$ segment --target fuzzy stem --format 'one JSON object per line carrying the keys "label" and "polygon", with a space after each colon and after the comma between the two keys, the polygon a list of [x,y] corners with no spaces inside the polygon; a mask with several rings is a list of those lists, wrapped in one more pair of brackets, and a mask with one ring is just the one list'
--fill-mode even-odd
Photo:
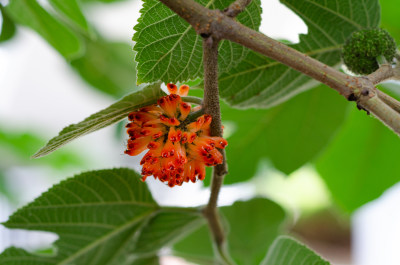
{"label": "fuzzy stem", "polygon": [[[211,136],[222,136],[222,125],[219,101],[218,78],[218,43],[220,42],[212,37],[203,38],[203,54],[204,76],[204,95],[203,106],[204,112],[212,116],[212,121],[210,127],[210,132]],[[221,151],[224,158],[223,163],[218,165],[213,168],[213,174],[211,184],[211,193],[208,204],[203,211],[204,215],[207,219],[211,231],[219,254],[226,264],[230,264],[226,249],[225,237],[224,232],[217,209],[217,202],[219,194],[223,181],[224,176],[227,172],[225,157],[225,153]]]}

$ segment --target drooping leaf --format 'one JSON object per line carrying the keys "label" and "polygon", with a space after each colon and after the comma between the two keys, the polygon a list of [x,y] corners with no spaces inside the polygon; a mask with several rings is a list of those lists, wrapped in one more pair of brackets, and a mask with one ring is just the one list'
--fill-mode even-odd
{"label": "drooping leaf", "polygon": [[101,265],[110,264],[122,264],[114,261],[121,259],[122,255],[126,255],[125,249],[129,247],[125,243],[135,234],[146,219],[157,211],[159,207],[153,199],[145,184],[140,179],[139,175],[128,169],[113,169],[87,172],[66,180],[55,186],[31,203],[14,213],[4,225],[9,228],[47,231],[57,233],[59,238],[55,243],[58,253],[54,256],[40,256],[29,253],[21,249],[12,248],[8,249],[0,255],[1,264],[7,265],[24,264],[28,265],[59,264],[97,264]]}
{"label": "drooping leaf", "polygon": [[[308,26],[308,35],[300,35],[300,44],[288,45],[330,66],[338,65],[341,61],[340,50],[342,45],[350,34],[354,31],[378,26],[380,18],[378,0],[352,1],[345,0],[329,1],[282,0],[280,1],[301,17]],[[219,81],[221,96],[231,105],[241,108],[267,108],[278,104],[303,91],[317,85],[312,79],[286,66],[254,52],[249,52],[246,58],[236,67],[220,76]]]}
{"label": "drooping leaf", "polygon": [[389,187],[400,181],[400,165],[397,160],[400,155],[400,142],[399,137],[389,130],[381,123],[377,120],[368,116],[363,112],[358,111],[354,108],[349,118],[337,135],[316,163],[317,169],[321,176],[325,181],[335,201],[343,208],[348,211],[353,211],[362,205],[377,198]]}
{"label": "drooping leaf", "polygon": [[239,110],[231,108],[226,105],[222,105],[222,113],[223,123],[233,124],[234,130],[232,135],[227,138],[228,142],[226,149],[229,173],[224,180],[225,184],[235,183],[247,180],[254,176],[261,159],[269,159],[277,169],[285,173],[289,174],[302,166],[317,157],[328,144],[346,117],[348,103],[333,90],[323,85],[299,95],[285,103],[268,110]]}
{"label": "drooping leaf", "polygon": [[36,0],[11,0],[9,4],[6,8],[7,13],[17,22],[34,30],[39,34],[62,55],[68,60],[70,60],[79,57],[83,51],[83,43],[72,31],[51,15],[36,2]]}
{"label": "drooping leaf", "polygon": [[286,236],[281,236],[276,239],[268,252],[266,259],[262,263],[262,265],[325,265],[331,265],[328,261],[323,260],[320,256],[308,248],[304,245],[298,242],[298,241]]}
{"label": "drooping leaf", "polygon": [[80,28],[83,32],[89,33],[90,29],[89,25],[81,9],[77,0],[49,0],[49,3],[61,14],[65,17],[76,26]]}
{"label": "drooping leaf", "polygon": [[[138,63],[138,83],[147,82],[153,82],[159,80],[166,82],[175,82],[193,79],[203,76],[202,69],[202,39],[189,24],[168,8],[159,1],[155,0],[144,0],[141,17],[139,18],[138,23],[134,28],[136,30],[133,39],[136,43],[133,49],[138,52],[135,59]],[[227,41],[222,41],[219,48],[219,72],[225,72],[234,66],[246,56],[247,50],[241,46]],[[261,20],[261,16],[260,0],[254,0],[237,18],[241,23],[254,29],[258,29]],[[234,0],[197,0],[199,3],[212,9],[224,9]]]}
{"label": "drooping leaf", "polygon": [[[285,216],[283,209],[275,203],[269,200],[261,198],[256,198],[249,201],[243,201],[235,202],[232,206],[222,207],[220,209],[230,226],[224,228],[228,233],[227,240],[230,253],[235,262],[239,265],[247,265],[259,264],[262,260],[269,247],[282,228]],[[212,246],[207,226],[203,226],[173,246],[174,253],[187,259],[193,261],[205,260],[205,264],[214,259]]]}
{"label": "drooping leaf", "polygon": [[[158,264],[158,258],[154,255],[149,256],[148,253],[155,253],[165,244],[169,244],[192,227],[194,223],[201,221],[202,217],[196,209],[182,208],[160,208],[153,199],[145,184],[140,179],[140,175],[131,170],[122,168],[122,169],[103,170],[87,172],[66,180],[55,186],[31,203],[14,213],[4,225],[9,228],[47,231],[56,233],[59,237],[55,244],[57,254],[38,255],[16,248],[9,248],[0,255],[0,264],[13,265],[73,264],[78,265],[121,265]],[[140,252],[135,248],[146,246],[146,253]]]}
{"label": "drooping leaf", "polygon": [[95,131],[108,126],[121,120],[128,116],[130,112],[145,106],[153,104],[164,94],[160,88],[160,82],[146,86],[143,90],[132,93],[111,105],[105,109],[90,116],[81,122],[69,126],[63,129],[59,134],[59,135],[53,138],[41,149],[37,153],[32,156],[35,158],[40,157],[48,154],[52,152],[71,141],[79,137]]}
{"label": "drooping leaf", "polygon": [[14,22],[9,16],[6,12],[4,7],[0,4],[0,9],[2,20],[2,25],[0,33],[0,43],[6,41],[10,39],[14,36],[16,31],[16,27]]}
{"label": "drooping leaf", "polygon": [[135,82],[136,74],[134,62],[134,53],[129,44],[114,42],[109,42],[98,37],[95,41],[86,39],[86,45],[87,49],[85,54],[81,57],[71,62],[72,67],[76,69],[82,78],[94,87],[106,93],[115,97],[120,97],[128,93],[136,90]]}

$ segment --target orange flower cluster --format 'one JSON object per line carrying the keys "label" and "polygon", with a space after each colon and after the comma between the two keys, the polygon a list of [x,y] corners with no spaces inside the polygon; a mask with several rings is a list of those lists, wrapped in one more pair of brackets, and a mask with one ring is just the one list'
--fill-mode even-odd
{"label": "orange flower cluster", "polygon": [[210,115],[202,115],[193,122],[189,123],[185,121],[191,110],[191,105],[182,101],[181,96],[186,96],[190,88],[186,85],[182,85],[178,90],[175,84],[170,83],[166,85],[171,94],[160,98],[157,105],[148,106],[134,112],[130,113],[128,117],[131,122],[127,124],[127,132],[130,138],[125,153],[131,156],[137,155],[147,149],[150,149],[144,156],[140,163],[143,167],[141,172],[143,182],[149,176],[153,175],[155,179],[168,183],[168,186],[173,187],[189,181],[196,182],[197,179],[204,180],[205,176],[205,166],[214,166],[223,162],[223,157],[217,148],[222,149],[227,146],[227,141],[220,137],[210,137],[210,124],[212,119]]}

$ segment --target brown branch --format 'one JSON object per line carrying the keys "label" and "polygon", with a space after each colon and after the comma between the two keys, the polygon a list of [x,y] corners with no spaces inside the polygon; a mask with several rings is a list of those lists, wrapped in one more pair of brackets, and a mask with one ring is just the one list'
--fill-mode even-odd
{"label": "brown branch", "polygon": [[394,68],[389,64],[384,64],[379,67],[379,69],[372,73],[366,76],[374,85],[381,83],[387,80],[400,80],[400,70],[398,66]]}
{"label": "brown branch", "polygon": [[[212,116],[212,121],[210,127],[210,134],[213,136],[218,136],[222,137],[222,128],[221,115],[219,101],[218,78],[218,45],[219,41],[211,36],[203,39],[203,54],[204,76],[204,93],[203,106],[204,112]],[[225,262],[229,264],[231,263],[226,251],[225,236],[224,231],[219,216],[217,208],[217,201],[224,177],[227,172],[227,168],[225,158],[225,154],[222,150],[221,152],[224,158],[222,163],[213,168],[213,174],[211,184],[211,192],[208,204],[203,211],[204,215],[208,221],[209,226],[215,241],[220,256]]]}
{"label": "brown branch", "polygon": [[377,94],[379,98],[391,108],[397,112],[398,113],[400,113],[400,102],[386,94],[378,89],[377,90]]}
{"label": "brown branch", "polygon": [[[309,76],[318,81],[327,85],[336,90],[342,95],[348,99],[357,101],[358,106],[372,113],[398,134],[400,133],[397,123],[399,114],[396,112],[388,112],[382,111],[380,104],[385,104],[380,100],[375,100],[376,92],[373,82],[368,78],[349,76],[302,53],[273,39],[268,37],[261,33],[246,27],[218,10],[211,10],[199,4],[192,0],[159,0],[162,2],[192,25],[200,36],[213,36],[218,39],[225,39],[233,41],[271,58]],[[379,115],[388,115],[391,117],[382,117]],[[396,69],[396,77],[400,70]],[[373,102],[371,103],[367,102],[370,98]],[[386,104],[382,108],[389,107]]]}
{"label": "brown branch", "polygon": [[241,13],[251,2],[253,0],[236,0],[236,1],[232,3],[229,7],[224,10],[225,15],[226,15],[229,17],[235,17]]}

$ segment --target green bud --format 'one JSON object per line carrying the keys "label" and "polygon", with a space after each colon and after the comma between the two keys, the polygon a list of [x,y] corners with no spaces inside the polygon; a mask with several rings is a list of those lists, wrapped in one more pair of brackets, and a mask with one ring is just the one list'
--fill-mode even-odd
{"label": "green bud", "polygon": [[358,31],[353,33],[343,46],[342,55],[344,62],[348,69],[356,74],[366,75],[375,71],[380,67],[377,61],[377,57],[381,55],[385,57],[388,62],[391,63],[396,53],[396,43],[386,30],[380,29],[369,29]]}

